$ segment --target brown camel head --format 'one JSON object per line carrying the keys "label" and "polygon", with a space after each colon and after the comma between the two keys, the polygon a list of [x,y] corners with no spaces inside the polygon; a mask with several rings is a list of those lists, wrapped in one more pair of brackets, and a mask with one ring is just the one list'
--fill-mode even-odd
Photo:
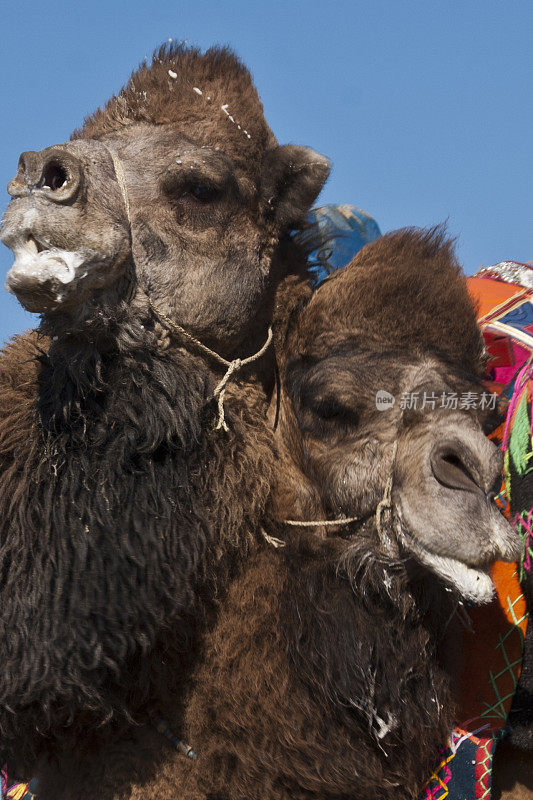
{"label": "brown camel head", "polygon": [[[496,559],[512,560],[518,556],[518,539],[493,502],[501,482],[502,454],[483,434],[483,422],[492,401],[480,383],[484,365],[483,341],[459,265],[441,231],[407,230],[385,236],[364,248],[347,267],[328,279],[310,298],[307,292],[294,307],[281,349],[283,389],[278,433],[290,466],[283,474],[291,477],[290,486],[281,487],[276,515],[304,520],[355,516],[362,522],[333,529],[336,535],[345,536],[347,549],[365,526],[374,525],[380,533],[379,547],[387,554],[430,570],[460,595],[481,603],[491,598],[492,584],[487,570]],[[376,509],[390,486],[391,508],[383,506],[376,526]]]}
{"label": "brown camel head", "polygon": [[327,160],[306,147],[279,146],[268,126],[249,72],[229,50],[214,48],[203,54],[192,48],[169,46],[155,54],[151,65],[141,65],[120,93],[88,119],[69,142],[21,155],[18,172],[7,188],[13,197],[0,228],[0,239],[13,250],[16,258],[7,278],[7,287],[28,310],[42,313],[60,332],[129,297],[132,281],[167,315],[210,344],[223,342],[230,350],[249,336],[251,327],[268,320],[274,288],[287,267],[280,264],[279,249],[289,228],[299,225],[330,171]]}

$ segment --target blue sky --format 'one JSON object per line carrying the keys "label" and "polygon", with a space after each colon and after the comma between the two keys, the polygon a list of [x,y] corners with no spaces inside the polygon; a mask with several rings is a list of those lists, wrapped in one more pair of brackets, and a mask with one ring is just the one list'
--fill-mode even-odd
{"label": "blue sky", "polygon": [[[280,143],[307,144],[331,157],[334,169],[320,200],[354,204],[372,213],[384,231],[407,225],[430,225],[447,219],[451,234],[458,237],[458,252],[466,271],[504,259],[533,260],[533,75],[531,43],[533,8],[532,0],[380,0],[324,2],[313,0],[200,0],[190,1],[92,0],[3,0],[1,8],[0,93],[0,214],[9,202],[5,186],[16,170],[19,152],[65,141],[87,114],[119,89],[137,63],[170,37],[206,48],[215,43],[230,44],[252,71],[265,107],[267,118]],[[37,318],[22,311],[14,298],[0,291],[0,340],[37,323]],[[11,262],[10,251],[0,247],[0,278],[2,284]]]}

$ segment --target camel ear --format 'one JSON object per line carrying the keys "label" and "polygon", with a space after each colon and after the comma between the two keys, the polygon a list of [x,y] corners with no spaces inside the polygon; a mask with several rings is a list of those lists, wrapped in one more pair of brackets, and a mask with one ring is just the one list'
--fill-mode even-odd
{"label": "camel ear", "polygon": [[321,190],[329,174],[330,166],[328,159],[309,148],[291,145],[283,145],[268,151],[263,159],[261,186],[261,208],[265,217],[276,221],[280,228],[297,227],[304,219],[309,209]]}

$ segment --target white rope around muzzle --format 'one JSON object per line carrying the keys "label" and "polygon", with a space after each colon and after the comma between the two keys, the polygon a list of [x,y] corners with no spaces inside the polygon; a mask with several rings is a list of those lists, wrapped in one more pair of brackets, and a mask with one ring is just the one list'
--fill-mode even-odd
{"label": "white rope around muzzle", "polygon": [[[215,430],[223,429],[226,433],[229,429],[225,420],[224,401],[226,386],[235,373],[256,361],[263,356],[271,344],[273,337],[272,328],[269,327],[266,341],[258,351],[249,357],[230,360],[226,359],[197,339],[184,328],[164,314],[153,302],[145,291],[150,308],[157,318],[169,331],[177,334],[191,343],[207,356],[226,368],[224,376],[214,389],[213,398],[217,400],[218,412],[218,418]],[[132,239],[133,237],[129,198],[123,165],[116,151],[108,145],[104,144],[112,160],[116,177],[122,196]]]}
{"label": "white rope around muzzle", "polygon": [[[383,527],[383,518],[385,514],[391,514],[393,506],[392,498],[393,480],[393,473],[396,457],[398,443],[396,440],[392,447],[392,456],[389,476],[387,480],[382,498],[378,504],[374,513],[378,535],[381,542],[390,550],[391,542]],[[283,520],[284,524],[296,527],[306,527],[339,526],[351,524],[355,522],[361,522],[367,517],[343,517],[332,520]]]}
{"label": "white rope around muzzle", "polygon": [[338,519],[330,520],[307,521],[299,520],[284,520],[283,523],[290,526],[301,527],[332,526],[349,524],[360,520],[360,517],[353,517],[347,518],[343,517]]}

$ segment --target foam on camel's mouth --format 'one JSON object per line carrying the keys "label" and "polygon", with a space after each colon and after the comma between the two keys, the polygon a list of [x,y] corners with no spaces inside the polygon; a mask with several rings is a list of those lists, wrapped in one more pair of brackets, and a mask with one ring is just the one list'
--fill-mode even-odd
{"label": "foam on camel's mouth", "polygon": [[106,259],[88,248],[84,248],[72,251],[56,247],[31,235],[24,242],[18,244],[13,249],[15,260],[7,275],[5,288],[10,292],[16,295],[23,306],[29,311],[41,313],[53,311],[60,307],[67,297],[75,295],[73,291],[96,265],[104,263]]}

